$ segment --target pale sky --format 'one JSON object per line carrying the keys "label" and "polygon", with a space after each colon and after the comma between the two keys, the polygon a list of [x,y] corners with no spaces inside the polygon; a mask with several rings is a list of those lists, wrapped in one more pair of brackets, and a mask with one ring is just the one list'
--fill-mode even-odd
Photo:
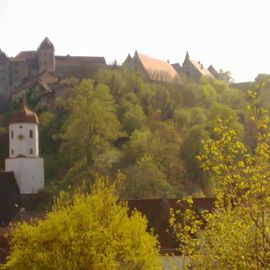
{"label": "pale sky", "polygon": [[60,55],[75,55],[104,56],[108,64],[116,59],[119,64],[125,59],[129,52],[132,56],[135,50],[143,54],[159,59],[182,63],[187,50],[192,60],[200,61],[206,66],[211,64],[217,69],[230,70],[235,81],[251,81],[260,73],[270,73],[270,0],[152,0],[13,0],[0,0],[0,48],[9,56],[14,56],[22,50],[35,50],[46,35],[55,45],[55,54]]}

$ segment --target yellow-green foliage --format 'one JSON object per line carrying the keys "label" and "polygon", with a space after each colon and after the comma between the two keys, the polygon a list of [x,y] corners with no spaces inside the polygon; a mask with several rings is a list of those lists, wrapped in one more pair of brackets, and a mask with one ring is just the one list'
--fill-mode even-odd
{"label": "yellow-green foliage", "polygon": [[[230,119],[223,121],[219,121],[215,131],[214,139],[207,139],[203,141],[203,149],[198,158],[203,169],[215,179],[217,187],[216,209],[211,213],[202,213],[207,224],[205,228],[200,227],[200,218],[195,212],[188,209],[183,213],[172,213],[171,223],[181,244],[181,252],[191,258],[192,269],[208,270],[217,269],[221,270],[234,269],[241,270],[270,269],[270,143],[270,122],[268,112],[260,107],[260,101],[257,94],[262,85],[257,85],[248,94],[250,104],[247,109],[249,119],[256,129],[256,146],[250,152],[240,140],[238,132],[230,127]],[[180,215],[182,222],[177,223],[176,215]]]}
{"label": "yellow-green foliage", "polygon": [[0,269],[25,270],[35,269],[66,270],[87,270],[140,269],[155,270],[160,268],[158,256],[158,243],[156,238],[153,234],[146,232],[147,220],[139,212],[135,211],[129,216],[126,203],[118,203],[114,185],[110,185],[104,180],[98,180],[91,194],[83,194],[77,193],[69,200],[61,196],[57,200],[52,211],[48,213],[45,219],[34,222],[32,225],[24,223],[17,225],[13,232],[11,242],[11,253],[6,264]]}

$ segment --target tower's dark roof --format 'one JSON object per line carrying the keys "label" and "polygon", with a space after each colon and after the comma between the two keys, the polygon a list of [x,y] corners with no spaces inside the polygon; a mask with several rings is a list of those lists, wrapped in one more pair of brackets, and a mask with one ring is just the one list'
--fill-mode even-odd
{"label": "tower's dark roof", "polygon": [[38,124],[39,122],[37,115],[26,107],[24,104],[21,104],[20,109],[12,114],[9,120],[9,122],[10,124],[15,123],[33,123]]}
{"label": "tower's dark roof", "polygon": [[51,41],[50,41],[48,37],[45,37],[45,38],[41,43],[39,47],[39,49],[52,49],[54,52],[54,46]]}
{"label": "tower's dark roof", "polygon": [[20,207],[20,194],[18,186],[13,172],[0,172],[0,226],[4,226],[9,223],[11,219],[13,219]]}
{"label": "tower's dark roof", "polygon": [[0,49],[0,58],[7,58],[5,53],[1,50],[1,47]]}

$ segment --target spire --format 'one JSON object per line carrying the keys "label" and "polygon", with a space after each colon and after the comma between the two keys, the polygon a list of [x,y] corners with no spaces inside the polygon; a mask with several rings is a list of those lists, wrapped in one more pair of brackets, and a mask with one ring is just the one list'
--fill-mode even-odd
{"label": "spire", "polygon": [[127,57],[127,61],[128,60],[132,59],[130,53],[129,53]]}
{"label": "spire", "polygon": [[129,62],[132,58],[130,54],[129,53],[127,57],[123,63],[124,64]]}
{"label": "spire", "polygon": [[185,57],[185,61],[189,61],[190,59],[188,51],[187,52]]}

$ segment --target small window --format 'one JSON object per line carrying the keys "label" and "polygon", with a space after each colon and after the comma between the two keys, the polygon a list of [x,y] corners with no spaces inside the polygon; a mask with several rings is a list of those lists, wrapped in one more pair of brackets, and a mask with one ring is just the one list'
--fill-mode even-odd
{"label": "small window", "polygon": [[30,130],[29,133],[29,137],[32,138],[33,138],[33,130]]}
{"label": "small window", "polygon": [[34,149],[30,148],[29,153],[32,154],[33,154],[33,150]]}
{"label": "small window", "polygon": [[14,150],[12,148],[11,153],[13,156],[14,154]]}
{"label": "small window", "polygon": [[19,128],[22,128],[22,126],[19,126]]}
{"label": "small window", "polygon": [[11,134],[11,138],[14,138],[14,133],[12,129]]}

